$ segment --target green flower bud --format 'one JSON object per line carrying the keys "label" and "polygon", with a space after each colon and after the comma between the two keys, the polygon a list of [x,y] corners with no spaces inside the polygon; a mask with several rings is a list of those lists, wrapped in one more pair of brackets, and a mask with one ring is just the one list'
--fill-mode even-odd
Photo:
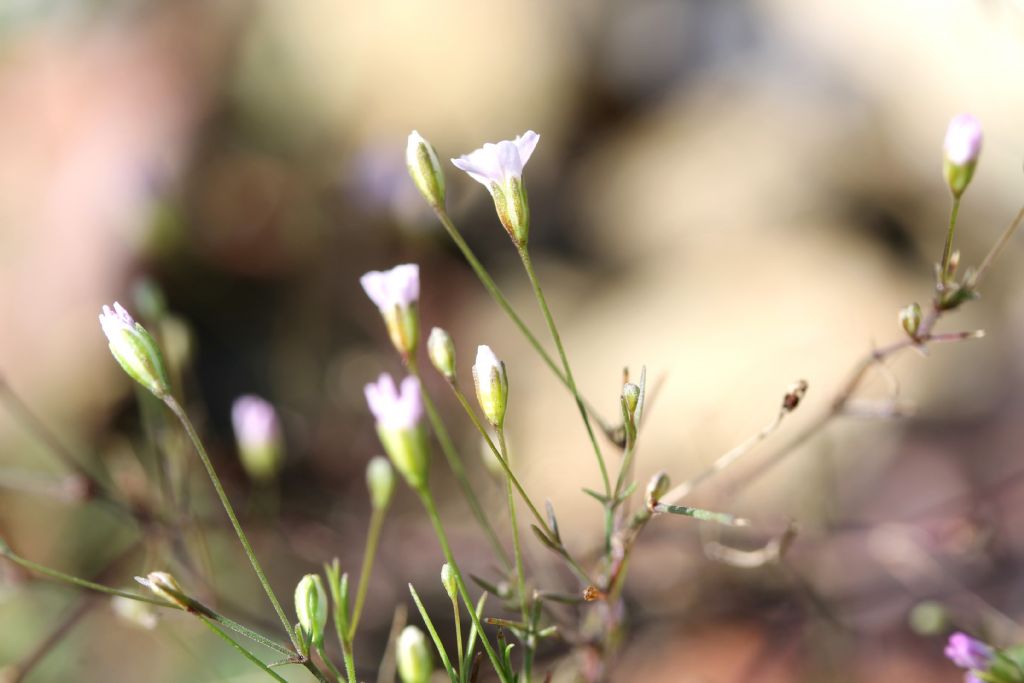
{"label": "green flower bud", "polygon": [[441,582],[451,600],[456,600],[457,592],[456,576],[450,564],[446,563],[442,565],[441,572]]}
{"label": "green flower bud", "polygon": [[628,382],[623,385],[622,395],[630,420],[634,417],[640,397],[640,386]]}
{"label": "green flower bud", "polygon": [[507,404],[508,384],[504,363],[500,361],[488,346],[480,345],[478,349],[476,361],[472,369],[478,401],[482,412],[489,423],[497,429],[502,429]]}
{"label": "green flower bud", "polygon": [[429,336],[427,344],[428,354],[431,361],[436,370],[450,382],[454,382],[456,378],[456,361],[454,343],[448,332],[438,327],[433,327]]}
{"label": "green flower bud", "polygon": [[421,630],[414,626],[406,626],[401,633],[397,642],[396,655],[399,675],[403,683],[428,683],[433,669],[432,659],[425,636]]}
{"label": "green flower bud", "polygon": [[141,325],[137,323],[119,303],[115,302],[112,310],[105,305],[99,319],[104,333],[108,340],[110,351],[126,373],[160,399],[170,393],[170,384],[161,353],[154,339]]}
{"label": "green flower bud", "polygon": [[915,302],[905,307],[899,311],[898,319],[901,326],[910,338],[916,340],[919,328],[921,323],[922,313],[920,305]]}
{"label": "green flower bud", "polygon": [[387,508],[392,498],[395,486],[394,471],[388,459],[382,456],[375,456],[369,461],[366,471],[366,478],[372,506],[375,510],[382,510]]}
{"label": "green flower bud", "polygon": [[300,581],[295,590],[295,607],[301,631],[307,638],[311,637],[314,644],[318,646],[322,645],[324,637],[324,629],[326,625],[328,613],[326,592],[321,577],[316,574],[307,574]]}
{"label": "green flower bud", "polygon": [[646,489],[646,504],[649,511],[653,511],[654,507],[660,499],[668,492],[670,485],[670,480],[666,472],[662,471],[656,474],[650,479]]}
{"label": "green flower bud", "polygon": [[408,137],[406,153],[406,162],[409,173],[417,188],[431,206],[443,208],[445,203],[445,177],[435,150],[430,143],[414,130]]}

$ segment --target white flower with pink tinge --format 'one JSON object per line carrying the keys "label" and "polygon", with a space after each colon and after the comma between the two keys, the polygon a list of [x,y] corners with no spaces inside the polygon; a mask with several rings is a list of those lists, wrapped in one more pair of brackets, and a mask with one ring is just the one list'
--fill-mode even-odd
{"label": "white flower with pink tinge", "polygon": [[252,447],[257,448],[275,444],[280,437],[280,427],[276,411],[269,402],[255,395],[243,395],[233,402],[231,414],[233,427],[239,444],[245,447]]}
{"label": "white flower with pink tinge", "polygon": [[364,274],[360,279],[360,283],[367,295],[383,314],[391,313],[395,308],[405,309],[418,301],[420,292],[419,273],[419,266],[415,264],[401,264],[387,271],[371,271]]}
{"label": "white flower with pink tinge", "polygon": [[506,187],[512,179],[520,179],[524,169],[539,141],[539,134],[529,130],[511,141],[506,140],[495,143],[486,143],[480,148],[466,155],[451,160],[454,165],[482,184],[493,194],[495,184],[502,188]]}
{"label": "white flower with pink tinge", "polygon": [[958,165],[963,165],[976,162],[980,153],[983,137],[981,125],[977,118],[969,114],[959,114],[952,119],[948,127],[944,143],[944,153],[949,162]]}
{"label": "white flower with pink tinge", "polygon": [[382,373],[376,383],[365,384],[364,391],[369,409],[374,416],[378,427],[388,430],[414,429],[419,423],[423,414],[423,406],[419,382],[415,376],[408,376],[401,381],[400,387],[396,387],[394,379],[388,373]]}
{"label": "white flower with pink tinge", "polygon": [[120,331],[125,330],[134,333],[136,323],[130,314],[118,302],[114,302],[113,309],[105,305],[102,308],[102,312],[99,316],[99,320],[103,331],[109,342],[115,342]]}

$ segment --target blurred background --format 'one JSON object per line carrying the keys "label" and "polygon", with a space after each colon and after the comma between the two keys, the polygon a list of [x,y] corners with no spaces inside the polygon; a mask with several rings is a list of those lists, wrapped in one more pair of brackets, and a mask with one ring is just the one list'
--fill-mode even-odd
{"label": "blurred background", "polygon": [[[1022,203],[1024,4],[1013,0],[814,2],[809,0],[443,3],[400,1],[5,0],[0,14],[0,535],[23,557],[116,586],[157,568],[182,572],[158,529],[117,516],[89,496],[65,464],[67,456],[108,473],[125,499],[141,506],[159,497],[154,452],[177,453],[216,573],[209,585],[188,584],[227,613],[272,632],[272,614],[180,431],[133,387],[111,358],[95,315],[117,299],[160,336],[189,409],[280,595],[335,555],[356,575],[369,518],[363,468],[379,448],[361,388],[382,371],[401,372],[377,312],[357,284],[360,273],[412,261],[422,265],[422,324],[452,331],[466,383],[476,344],[489,343],[509,367],[509,442],[530,494],[553,500],[567,544],[584,558],[600,553],[601,509],[580,491],[601,481],[572,401],[489,298],[409,181],[403,164],[406,135],[415,128],[435,145],[447,168],[449,213],[524,318],[547,341],[529,285],[485,191],[446,160],[533,128],[542,138],[525,174],[532,208],[531,248],[583,392],[605,416],[616,416],[623,371],[646,368],[653,391],[636,472],[641,483],[660,468],[681,482],[772,420],[788,384],[803,377],[811,387],[805,403],[768,441],[693,497],[693,503],[750,517],[752,528],[725,534],[685,518],[656,519],[640,542],[626,587],[628,636],[610,667],[610,680],[667,682],[958,681],[963,675],[941,656],[945,635],[959,627],[1004,646],[1021,641],[1024,492],[1024,274],[1019,243],[1012,243],[984,285],[984,298],[942,321],[942,331],[985,328],[985,339],[905,353],[867,377],[860,398],[898,397],[910,414],[900,421],[843,418],[778,459],[779,449],[826,410],[850,369],[874,345],[901,339],[895,313],[910,301],[928,302],[951,203],[940,174],[942,138],[951,115],[967,110],[981,119],[986,136],[982,159],[959,216],[962,264],[978,263]],[[109,606],[0,562],[0,676],[4,681],[254,681],[265,677],[184,614],[163,614],[155,630],[137,627]],[[375,681],[396,605],[409,605],[406,582],[413,581],[447,634],[452,628],[437,575],[442,556],[416,502],[402,486],[388,520],[356,652],[360,678]],[[254,486],[237,462],[230,405],[242,393],[261,394],[279,407],[287,446],[285,468],[270,486]],[[432,475],[459,558],[476,574],[493,574],[493,562],[439,456]],[[434,372],[427,376],[482,496],[502,520],[501,489],[482,464],[478,439]],[[706,557],[710,546],[756,551],[793,523],[799,530],[784,561],[744,569]],[[577,589],[531,537],[528,559],[555,590]],[[542,660],[561,682],[586,664],[555,644]]]}

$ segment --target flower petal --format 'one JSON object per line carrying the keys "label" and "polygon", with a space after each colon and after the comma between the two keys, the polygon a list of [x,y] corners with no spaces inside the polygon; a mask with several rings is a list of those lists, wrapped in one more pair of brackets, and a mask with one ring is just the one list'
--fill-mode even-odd
{"label": "flower petal", "polygon": [[518,149],[521,165],[520,172],[529,160],[539,141],[540,135],[531,130],[529,130],[516,138],[514,143]]}

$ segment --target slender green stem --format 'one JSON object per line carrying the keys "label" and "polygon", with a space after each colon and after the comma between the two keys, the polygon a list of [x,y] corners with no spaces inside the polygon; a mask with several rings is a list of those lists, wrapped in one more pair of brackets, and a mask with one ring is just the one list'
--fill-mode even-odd
{"label": "slender green stem", "polygon": [[[519,595],[520,608],[524,623],[528,622],[530,613],[528,598],[526,591],[525,575],[520,538],[515,508],[515,501],[510,477],[506,477],[506,490],[510,521],[512,533],[517,583],[517,591]],[[499,446],[503,459],[506,463],[510,463],[510,458],[503,427],[497,427]],[[524,675],[525,683],[530,683],[531,675],[528,666],[530,660],[524,651]],[[523,640],[524,650],[529,651],[529,635],[524,633]]]}
{"label": "slender green stem", "polygon": [[500,680],[504,683],[513,683],[503,663],[485,635],[480,618],[472,608],[473,603],[470,598],[468,590],[451,549],[432,496],[428,488],[424,488],[417,491],[433,526],[444,556],[453,571],[459,593],[471,616],[487,655]]}
{"label": "slender green stem", "polygon": [[435,648],[452,683],[459,683],[458,675],[454,669],[446,652],[444,646],[428,613],[411,582],[409,585],[410,592],[427,629],[434,643]]}
{"label": "slender green stem", "polygon": [[327,655],[322,644],[316,646],[316,649],[322,660],[327,666],[331,673],[338,679],[338,683],[343,683],[346,679],[345,675],[337,668]]}
{"label": "slender green stem", "polygon": [[[525,323],[519,316],[480,262],[462,236],[443,207],[433,206],[436,215],[479,279],[492,297],[516,326],[552,372],[568,389],[572,390],[569,380]],[[583,401],[587,410],[610,439],[614,431],[589,402]],[[577,393],[577,400],[581,400]]]}
{"label": "slender green stem", "polygon": [[462,638],[461,617],[458,598],[457,594],[451,596],[455,626],[459,667],[458,675],[460,683],[464,683],[468,673],[463,665],[464,659],[464,647]]}
{"label": "slender green stem", "polygon": [[511,565],[511,560],[488,519],[470,483],[461,459],[433,401],[425,388],[416,362],[410,357],[407,362],[410,372],[420,380],[421,393],[429,421],[451,470],[459,485],[474,517],[484,532],[503,566],[508,569]]}
{"label": "slender green stem", "polygon": [[952,252],[953,239],[960,205],[960,197],[954,197],[952,204],[947,235],[943,251],[939,276],[940,280],[939,287],[944,287],[946,283],[947,272]]}
{"label": "slender green stem", "polygon": [[180,609],[180,607],[163,599],[114,588],[97,583],[58,571],[23,558],[13,552],[7,545],[0,541],[0,554],[16,564],[28,570],[55,580],[89,590],[114,596],[126,598],[167,608]]}
{"label": "slender green stem", "polygon": [[[526,490],[502,455],[494,441],[487,432],[486,428],[477,416],[465,395],[457,384],[450,384],[464,411],[489,448],[504,471],[505,475],[516,489],[523,502],[537,521],[538,526],[544,531],[546,537],[553,543],[558,544],[554,530],[548,524],[548,520],[526,494]],[[569,554],[563,544],[559,552],[571,568],[586,585],[594,583],[585,569]]]}
{"label": "slender green stem", "polygon": [[171,395],[164,396],[164,402],[180,421],[193,444],[205,468],[219,499],[223,506],[259,580],[296,651],[302,651],[290,622],[272,588],[238,519],[207,453],[191,421],[181,406]]}
{"label": "slender green stem", "polygon": [[382,525],[387,511],[386,508],[374,508],[371,516],[356,597],[346,639],[351,642],[355,635],[365,600],[369,582],[379,541]]}
{"label": "slender green stem", "polygon": [[540,284],[533,267],[527,246],[519,248],[519,254],[552,337],[556,345],[565,373],[566,383],[576,402],[598,462],[605,490],[607,496],[611,497],[611,486],[605,462],[590,422],[588,412],[581,396],[578,391],[562,341]]}
{"label": "slender green stem", "polygon": [[357,683],[358,680],[355,671],[354,658],[351,643],[343,644],[343,658],[347,676],[348,683]]}
{"label": "slender green stem", "polygon": [[989,268],[1021,224],[1024,219],[1024,207],[1022,207],[1006,229],[1003,232],[995,244],[990,250],[977,270],[970,284],[971,288],[976,288]]}
{"label": "slender green stem", "polygon": [[266,664],[232,638],[215,624],[212,620],[200,615],[199,617],[208,628],[224,640],[247,659],[263,671],[273,679],[282,683],[289,683],[275,672]]}
{"label": "slender green stem", "polygon": [[453,383],[449,384],[463,409],[485,441],[502,468],[507,478],[516,489],[536,520],[539,527],[551,542],[560,545],[560,554],[583,582],[588,584],[593,583],[588,574],[568,552],[564,545],[560,544],[553,530],[549,526],[546,518],[539,511],[524,489],[521,483],[512,471],[508,463],[490,436],[486,428],[479,419],[462,391]]}
{"label": "slender green stem", "polygon": [[[521,549],[520,538],[516,515],[513,488],[510,478],[506,477],[506,489],[511,529],[512,531],[517,587],[520,599],[520,606],[524,622],[527,621],[529,610],[525,587],[525,574]],[[501,453],[505,462],[510,462],[508,451],[503,428],[499,427],[497,431]]]}

